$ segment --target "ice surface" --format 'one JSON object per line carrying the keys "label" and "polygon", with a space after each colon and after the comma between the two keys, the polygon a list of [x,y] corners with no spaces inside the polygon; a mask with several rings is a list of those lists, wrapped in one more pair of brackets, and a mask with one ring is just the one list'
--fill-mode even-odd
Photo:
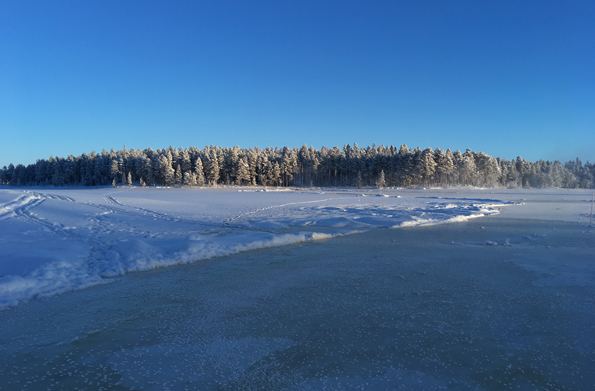
{"label": "ice surface", "polygon": [[0,306],[0,389],[162,390],[595,390],[595,306],[595,228],[588,226],[591,192],[574,190],[414,189],[291,189],[227,188],[181,189],[137,188],[105,189],[1,188],[0,193]]}
{"label": "ice surface", "polygon": [[188,344],[155,345],[148,347],[139,347],[114,353],[107,359],[107,364],[122,376],[121,384],[133,388],[139,383],[143,384],[143,389],[159,391],[165,388],[182,389],[188,383],[199,385],[204,388],[210,388],[236,380],[248,368],[264,358],[276,352],[293,346],[295,342],[282,338],[241,338],[236,340],[224,339],[217,339],[207,344],[198,345]]}
{"label": "ice surface", "polygon": [[403,227],[465,221],[470,218],[498,214],[497,208],[512,203],[491,197],[458,197],[450,191],[448,199],[408,190],[377,190],[329,189],[325,190],[273,189],[282,191],[266,191],[256,188],[140,188],[62,189],[46,188],[24,189],[2,188],[0,195],[0,309],[37,297],[41,297],[111,281],[110,278],[133,272],[197,261],[255,249],[330,238],[374,228]]}
{"label": "ice surface", "polygon": [[[171,390],[390,390],[595,390],[595,328],[593,262],[595,251],[595,230],[577,221],[502,218],[497,216],[452,224],[395,229],[371,229],[361,234],[263,249],[171,267],[123,275],[116,282],[35,300],[0,311],[0,389]],[[506,208],[503,213],[522,206]]]}

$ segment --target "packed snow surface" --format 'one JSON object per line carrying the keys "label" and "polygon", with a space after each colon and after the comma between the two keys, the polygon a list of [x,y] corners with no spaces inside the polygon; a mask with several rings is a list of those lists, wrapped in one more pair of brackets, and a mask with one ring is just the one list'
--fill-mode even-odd
{"label": "packed snow surface", "polygon": [[0,309],[33,298],[112,281],[108,278],[134,271],[140,271],[227,255],[243,251],[335,237],[379,227],[403,227],[453,222],[499,213],[495,208],[508,203],[497,199],[479,198],[402,197],[399,191],[354,191],[242,188],[183,188],[19,189],[0,189]]}

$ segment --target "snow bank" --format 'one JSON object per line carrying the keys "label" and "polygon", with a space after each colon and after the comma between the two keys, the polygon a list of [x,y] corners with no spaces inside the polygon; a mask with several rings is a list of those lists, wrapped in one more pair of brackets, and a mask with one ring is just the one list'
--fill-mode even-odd
{"label": "snow bank", "polygon": [[[428,197],[404,197],[407,193],[397,190],[378,191],[371,188],[365,198],[359,189],[357,193],[346,190],[305,191],[296,189],[283,189],[279,191],[260,191],[265,189],[204,188],[200,189],[172,188],[136,188],[110,189],[58,189],[0,190],[0,309],[36,297],[42,297],[107,282],[112,278],[127,273],[186,263],[257,249],[331,238],[372,228],[385,228],[448,223],[499,213],[494,206],[507,204],[502,200]],[[295,232],[295,227],[308,227],[307,231]]]}
{"label": "snow bank", "polygon": [[[195,234],[184,238],[165,238],[150,240],[143,240],[136,238],[126,239],[95,255],[88,262],[74,261],[56,261],[44,264],[30,273],[23,275],[7,275],[0,277],[0,308],[14,305],[34,297],[44,297],[90,286],[115,281],[108,278],[131,272],[137,272],[234,254],[239,252],[331,238],[359,232],[358,231],[328,233],[304,232],[277,235],[257,232],[249,234],[228,235],[221,237]],[[171,251],[172,248],[180,248],[176,251]]]}
{"label": "snow bank", "polygon": [[442,220],[438,219],[421,219],[421,218],[410,221],[406,221],[398,225],[393,226],[392,228],[410,227],[421,226],[435,225],[440,224],[450,223],[463,222],[473,218],[482,217],[486,215],[480,214],[475,215],[463,216],[457,216],[450,218]]}

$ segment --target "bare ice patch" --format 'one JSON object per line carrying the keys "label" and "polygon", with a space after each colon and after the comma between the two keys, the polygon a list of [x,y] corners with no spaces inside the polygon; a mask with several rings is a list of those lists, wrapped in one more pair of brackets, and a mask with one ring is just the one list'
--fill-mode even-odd
{"label": "bare ice patch", "polygon": [[277,351],[286,349],[296,344],[287,338],[254,338],[248,337],[237,339],[218,339],[207,344],[180,344],[158,345],[135,348],[114,353],[108,358],[107,363],[122,376],[121,385],[133,388],[140,383],[144,390],[182,389],[189,386],[206,389],[214,389],[236,379],[250,366],[267,356]]}
{"label": "bare ice patch", "polygon": [[357,376],[355,377],[326,377],[305,381],[286,390],[289,391],[307,391],[330,390],[342,391],[353,390],[369,390],[386,391],[393,390],[424,391],[443,390],[448,389],[448,382],[433,377],[420,371],[409,371],[396,368],[390,368],[384,373],[377,376],[366,378]]}

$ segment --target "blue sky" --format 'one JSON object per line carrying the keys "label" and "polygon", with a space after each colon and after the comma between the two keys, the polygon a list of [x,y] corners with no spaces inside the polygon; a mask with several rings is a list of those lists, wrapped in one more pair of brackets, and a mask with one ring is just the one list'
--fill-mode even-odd
{"label": "blue sky", "polygon": [[312,145],[317,148],[349,143],[441,148],[482,151],[496,157],[570,161],[576,157],[594,162],[595,154],[595,1],[308,1],[23,1],[3,0],[0,5],[0,165],[34,163],[36,159],[120,148],[202,147],[209,145],[252,147]]}

